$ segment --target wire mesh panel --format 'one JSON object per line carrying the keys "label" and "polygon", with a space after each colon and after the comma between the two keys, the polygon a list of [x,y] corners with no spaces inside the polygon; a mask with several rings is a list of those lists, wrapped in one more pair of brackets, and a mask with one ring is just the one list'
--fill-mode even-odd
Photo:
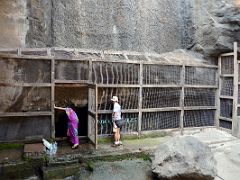
{"label": "wire mesh panel", "polygon": [[216,75],[217,69],[212,68],[194,67],[186,67],[185,70],[185,83],[191,85],[216,85]]}
{"label": "wire mesh panel", "polygon": [[233,101],[230,99],[220,99],[220,116],[228,118],[232,118],[232,117]]}
{"label": "wire mesh panel", "polygon": [[93,62],[93,82],[99,84],[138,84],[139,82],[139,66],[138,64],[122,63],[117,63],[97,62]]}
{"label": "wire mesh panel", "polygon": [[185,88],[184,91],[184,106],[215,106],[215,94],[216,90],[215,89],[197,88]]}
{"label": "wire mesh panel", "polygon": [[89,78],[89,65],[88,61],[76,61],[60,60],[56,60],[55,63],[55,79],[60,80],[88,80]]}
{"label": "wire mesh panel", "polygon": [[180,95],[181,89],[179,88],[143,88],[142,103],[142,108],[154,108],[173,107],[179,107],[180,105]]}
{"label": "wire mesh panel", "polygon": [[180,84],[180,82],[181,66],[159,65],[153,64],[149,64],[151,65],[144,64],[143,67],[143,84]]}
{"label": "wire mesh panel", "polygon": [[120,106],[121,104],[122,109],[138,109],[139,88],[99,88],[98,93],[98,109],[101,110],[112,110],[113,106],[112,102],[111,101],[112,96],[118,96],[119,102]]}
{"label": "wire mesh panel", "polygon": [[35,60],[15,59],[7,58],[1,58],[0,56],[0,65],[1,69],[0,78],[0,83],[49,83],[51,80],[51,61],[49,60],[43,60],[39,59]]}
{"label": "wire mesh panel", "polygon": [[51,109],[51,88],[49,87],[11,87],[5,86],[1,87],[0,85],[0,93],[1,99],[0,108],[0,112],[23,112],[32,111],[30,112],[37,111],[50,111]]}
{"label": "wire mesh panel", "polygon": [[234,56],[225,56],[221,57],[221,74],[233,74],[234,70]]}
{"label": "wire mesh panel", "polygon": [[219,126],[223,128],[232,130],[232,122],[221,120],[219,120]]}
{"label": "wire mesh panel", "polygon": [[215,110],[190,110],[188,111],[184,111],[184,115],[183,126],[186,127],[193,127],[210,126],[214,126],[214,124]]}
{"label": "wire mesh panel", "polygon": [[141,131],[156,130],[167,129],[174,128],[178,128],[180,125],[180,111],[170,111],[166,112],[143,112],[142,115]]}
{"label": "wire mesh panel", "polygon": [[47,138],[51,137],[50,136],[51,130],[51,117],[49,116],[44,116],[36,117],[32,116],[34,117],[0,117],[0,130],[1,128],[0,135],[0,141],[22,140],[29,136],[41,136]]}
{"label": "wire mesh panel", "polygon": [[229,96],[233,96],[233,78],[229,77],[226,78],[226,77],[222,78],[221,79],[221,85],[222,83],[221,90],[221,95]]}
{"label": "wire mesh panel", "polygon": [[[138,113],[126,113],[122,114],[122,116],[123,124],[121,132],[124,133],[130,133],[137,132],[138,126]],[[113,124],[112,118],[112,114],[99,114],[98,125],[98,133],[99,135],[103,135],[112,134]]]}

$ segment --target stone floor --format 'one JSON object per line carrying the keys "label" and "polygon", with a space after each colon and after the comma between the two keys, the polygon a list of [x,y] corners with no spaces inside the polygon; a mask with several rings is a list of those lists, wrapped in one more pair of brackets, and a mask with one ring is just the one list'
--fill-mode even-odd
{"label": "stone floor", "polygon": [[[215,180],[232,180],[239,179],[240,175],[240,139],[234,137],[227,132],[213,128],[205,128],[201,129],[188,129],[184,130],[183,135],[186,136],[193,136],[206,143],[211,147],[212,151],[217,162],[218,177],[215,178]],[[57,158],[80,157],[102,156],[111,155],[117,155],[126,153],[149,152],[149,153],[153,152],[158,145],[162,142],[166,141],[173,136],[179,136],[182,134],[178,131],[174,131],[170,136],[150,138],[130,140],[123,140],[123,145],[118,147],[111,147],[111,143],[103,143],[98,145],[98,149],[96,151],[91,145],[87,144],[81,144],[78,149],[74,150],[66,143],[59,143],[58,146]],[[23,149],[12,149],[10,150],[0,150],[0,163],[10,161],[16,161],[22,159]]]}

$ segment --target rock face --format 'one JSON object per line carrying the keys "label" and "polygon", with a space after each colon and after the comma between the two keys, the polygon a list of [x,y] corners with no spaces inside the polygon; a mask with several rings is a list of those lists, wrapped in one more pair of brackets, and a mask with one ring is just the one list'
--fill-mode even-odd
{"label": "rock face", "polygon": [[179,48],[193,50],[201,53],[207,56],[217,56],[221,53],[232,50],[234,41],[240,41],[240,0],[154,0],[151,1],[143,0],[73,0],[69,1],[63,0],[1,0],[0,5],[1,22],[0,37],[0,47],[68,47],[94,49],[104,49],[139,51],[163,53],[172,51]]}
{"label": "rock face", "polygon": [[174,180],[209,180],[213,179],[216,175],[216,171],[215,166],[216,162],[213,157],[213,155],[209,147],[201,142],[195,138],[190,136],[188,137],[178,137],[174,138],[169,141],[164,143],[159,146],[154,155],[154,159],[152,163],[152,170],[155,175],[160,179],[169,180],[173,179]]}

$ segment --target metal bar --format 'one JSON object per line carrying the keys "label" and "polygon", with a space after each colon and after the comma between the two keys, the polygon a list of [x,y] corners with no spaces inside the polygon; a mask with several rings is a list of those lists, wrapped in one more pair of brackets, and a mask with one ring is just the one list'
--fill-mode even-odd
{"label": "metal bar", "polygon": [[89,84],[91,83],[87,80],[55,80],[56,85],[58,83],[68,84],[67,83],[73,84],[76,83]]}

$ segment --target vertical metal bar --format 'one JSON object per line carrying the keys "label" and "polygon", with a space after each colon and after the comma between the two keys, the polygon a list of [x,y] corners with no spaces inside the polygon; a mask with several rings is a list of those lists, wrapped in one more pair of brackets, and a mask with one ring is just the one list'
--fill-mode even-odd
{"label": "vertical metal bar", "polygon": [[232,122],[233,120],[232,125],[232,132],[234,136],[238,136],[239,134],[239,124],[237,114],[238,95],[238,68],[237,51],[237,42],[234,42],[234,69],[233,86],[233,108],[232,112],[233,111],[232,115],[233,117]]}
{"label": "vertical metal bar", "polygon": [[54,108],[55,100],[55,60],[53,57],[51,60],[51,113],[52,111],[51,120],[51,136],[54,140],[55,136],[55,112]]}
{"label": "vertical metal bar", "polygon": [[138,124],[138,134],[139,138],[141,135],[141,131],[142,117],[142,94],[143,78],[143,64],[141,61],[139,68],[140,68],[139,71],[139,78],[140,76],[139,82],[140,86],[139,91],[139,102],[138,104],[139,108],[138,106],[139,111]]}
{"label": "vertical metal bar", "polygon": [[215,105],[217,108],[215,112],[215,119],[214,123],[215,127],[219,128],[219,124],[220,110],[220,96],[222,84],[220,74],[221,76],[221,56],[219,56],[218,59],[218,69],[216,75],[216,82],[218,83],[218,87],[216,91],[215,100]]}
{"label": "vertical metal bar", "polygon": [[183,134],[183,130],[184,126],[183,124],[184,116],[184,92],[185,76],[185,65],[182,66],[180,81],[181,88],[180,101],[180,106],[181,110],[180,117],[180,126],[181,134]]}

